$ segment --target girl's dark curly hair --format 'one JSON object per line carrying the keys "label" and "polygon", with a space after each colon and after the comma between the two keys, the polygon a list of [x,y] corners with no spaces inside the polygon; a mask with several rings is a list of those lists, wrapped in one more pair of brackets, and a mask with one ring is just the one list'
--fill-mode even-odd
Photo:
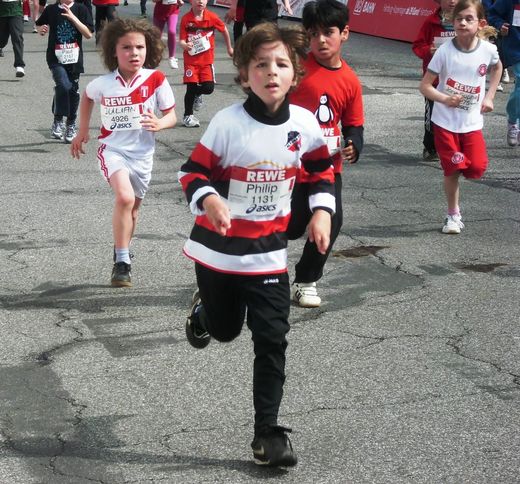
{"label": "girl's dark curly hair", "polygon": [[156,68],[161,62],[164,45],[161,39],[161,34],[158,29],[145,20],[129,19],[117,19],[104,25],[101,35],[101,54],[105,65],[109,71],[117,70],[118,66],[116,55],[116,45],[120,38],[130,33],[140,33],[145,37],[146,47],[146,55],[144,67],[152,69]]}
{"label": "girl's dark curly hair", "polygon": [[[265,22],[254,27],[241,37],[234,50],[233,62],[239,72],[234,80],[240,86],[242,81],[247,81],[247,71],[250,61],[254,59],[260,46],[267,43],[280,42],[286,47],[289,57],[293,66],[295,77],[295,85],[297,85],[304,74],[303,68],[301,64],[301,59],[306,57],[308,42],[307,36],[304,30],[300,27],[278,27],[275,23]],[[242,88],[247,93],[251,92],[249,88]]]}

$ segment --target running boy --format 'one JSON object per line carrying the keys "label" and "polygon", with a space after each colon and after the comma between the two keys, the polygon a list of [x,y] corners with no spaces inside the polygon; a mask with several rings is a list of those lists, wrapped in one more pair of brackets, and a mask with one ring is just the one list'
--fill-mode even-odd
{"label": "running boy", "polygon": [[[502,69],[496,46],[478,38],[478,33],[486,24],[484,8],[479,0],[460,0],[453,9],[453,19],[456,37],[440,46],[434,55],[420,85],[420,91],[426,97],[434,101],[434,107],[432,118],[435,145],[444,173],[444,187],[447,199],[448,211],[442,231],[447,234],[459,234],[464,225],[461,218],[459,203],[459,178],[461,174],[466,178],[475,179],[481,178],[487,168],[488,160],[485,143],[482,132],[483,122],[482,113],[493,111],[493,100],[501,77]],[[486,75],[490,73],[489,87],[486,94]],[[438,75],[439,81],[437,88],[433,85]]]}
{"label": "running boy", "polygon": [[179,43],[184,51],[184,77],[183,81],[187,88],[184,100],[184,108],[183,125],[187,127],[200,127],[200,122],[193,112],[199,110],[202,104],[202,94],[208,95],[213,92],[215,83],[214,67],[213,65],[214,59],[215,39],[214,34],[215,30],[221,32],[224,38],[229,56],[233,56],[233,50],[229,33],[223,21],[214,13],[206,9],[207,0],[193,0],[189,11],[181,19]]}
{"label": "running boy", "polygon": [[253,398],[255,411],[255,435],[251,446],[256,464],[272,466],[292,466],[298,462],[287,433],[289,429],[279,426],[277,419],[283,392],[290,298],[286,253],[287,239],[285,232],[291,214],[290,195],[298,171],[303,164],[311,175],[308,204],[313,212],[308,231],[322,253],[329,245],[330,219],[335,207],[331,161],[319,127],[313,115],[301,107],[289,105],[287,93],[299,81],[301,70],[298,57],[305,47],[305,34],[299,29],[279,28],[274,24],[267,23],[254,27],[241,38],[234,55],[234,63],[238,70],[236,80],[248,95],[245,103],[232,105],[216,114],[188,160],[181,168],[179,179],[186,194],[191,210],[196,216],[195,225],[184,247],[184,254],[194,261],[198,287],[186,325],[188,343],[197,348],[205,348],[211,337],[223,342],[231,341],[240,334],[247,311],[247,324],[252,333],[254,348]]}
{"label": "running boy", "polygon": [[[318,307],[321,301],[316,288],[316,282],[323,276],[323,269],[334,242],[339,234],[343,222],[342,201],[342,166],[344,161],[350,164],[357,162],[363,146],[363,125],[364,121],[361,83],[354,72],[341,57],[341,48],[349,34],[349,12],[345,5],[335,0],[320,0],[307,3],[304,8],[302,22],[310,38],[310,52],[304,64],[305,75],[300,84],[290,97],[291,102],[307,109],[313,113],[320,125],[334,162],[336,207],[332,222],[331,238],[328,250],[322,254],[312,240],[307,240],[301,257],[295,268],[295,278],[292,287],[292,299],[303,307]],[[310,188],[308,175],[303,169],[299,180],[293,192],[292,203],[292,217],[289,225],[288,234],[290,241],[302,236],[312,214],[309,210],[307,200]],[[341,136],[343,136],[345,148],[341,148]]]}
{"label": "running boy", "polygon": [[[452,14],[456,0],[439,0],[440,5],[433,14],[426,18],[415,40],[412,45],[412,49],[416,56],[422,59],[423,76],[426,73],[428,65],[438,47],[456,35],[453,29]],[[433,101],[425,97],[424,133],[423,140],[423,160],[428,161],[438,161],[438,156],[435,148],[431,123],[431,115],[433,107]]]}
{"label": "running boy", "polygon": [[[111,186],[115,199],[112,221],[115,253],[111,284],[116,287],[131,286],[129,245],[136,226],[137,214],[150,182],[155,144],[154,132],[175,126],[176,118],[174,108],[175,102],[172,90],[163,73],[154,69],[159,65],[164,47],[157,29],[145,20],[126,19],[113,21],[105,26],[101,39],[104,63],[110,73],[93,80],[87,86],[81,100],[79,133],[72,142],[71,155],[79,160],[80,155],[85,153],[83,144],[89,142],[89,123],[95,101],[100,103],[102,123],[98,153],[101,173]],[[159,110],[164,114],[160,119],[154,112]]]}
{"label": "running boy", "polygon": [[[79,75],[84,72],[82,41],[83,37],[90,39],[94,30],[91,14],[85,5],[69,0],[58,0],[60,2],[46,6],[40,17],[36,21],[40,35],[49,34],[46,57],[55,85],[52,107],[54,118],[51,130],[51,137],[70,143],[77,133],[76,122],[78,108],[80,99],[79,88]],[[66,117],[66,125],[62,119]]]}

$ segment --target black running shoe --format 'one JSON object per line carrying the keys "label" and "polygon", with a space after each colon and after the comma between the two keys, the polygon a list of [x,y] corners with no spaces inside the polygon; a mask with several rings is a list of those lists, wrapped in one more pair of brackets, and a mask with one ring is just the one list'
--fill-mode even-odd
{"label": "black running shoe", "polygon": [[290,440],[287,434],[291,432],[291,429],[280,426],[267,427],[255,434],[254,440],[251,444],[253,451],[254,462],[258,465],[262,465],[272,467],[288,467],[297,465],[297,457],[294,451]]}
{"label": "black running shoe", "polygon": [[199,321],[197,314],[202,307],[201,301],[198,290],[196,290],[192,298],[192,304],[189,316],[187,317],[186,324],[186,335],[190,345],[198,349],[204,348],[209,344],[211,337],[207,331],[199,327],[198,323]]}
{"label": "black running shoe", "polygon": [[131,265],[124,262],[116,262],[113,267],[111,279],[111,285],[114,287],[132,287],[131,278]]}

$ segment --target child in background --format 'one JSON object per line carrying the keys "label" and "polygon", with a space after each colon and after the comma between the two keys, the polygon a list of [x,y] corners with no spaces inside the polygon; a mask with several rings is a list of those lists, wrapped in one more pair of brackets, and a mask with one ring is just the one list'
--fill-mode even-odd
{"label": "child in background", "polygon": [[[291,103],[304,107],[313,113],[320,125],[334,162],[336,207],[332,220],[331,238],[328,250],[323,255],[312,240],[307,240],[301,257],[295,268],[295,278],[292,287],[292,299],[303,307],[318,307],[321,301],[316,288],[316,282],[322,277],[325,264],[343,223],[342,198],[342,166],[344,161],[350,164],[357,162],[363,146],[363,125],[364,121],[361,83],[355,73],[341,57],[341,47],[348,37],[349,31],[348,25],[349,11],[343,4],[335,0],[320,0],[308,2],[304,7],[302,23],[310,38],[310,52],[304,64],[305,75],[300,84],[290,96]],[[303,171],[292,195],[292,216],[289,224],[288,235],[290,240],[301,237],[312,214],[309,210],[307,200],[310,187],[308,180],[309,174]],[[341,138],[342,134],[346,146],[341,149]]]}
{"label": "child in background", "polygon": [[[457,0],[440,0],[440,5],[433,14],[426,18],[415,40],[412,45],[412,49],[416,56],[422,59],[423,76],[426,73],[428,65],[437,49],[445,42],[455,36],[452,21],[452,12]],[[433,134],[431,123],[431,117],[433,106],[433,101],[425,97],[424,133],[423,142],[423,160],[428,161],[438,161],[439,158],[435,149]],[[436,80],[434,86],[438,85]]]}
{"label": "child in background", "polygon": [[182,18],[180,29],[180,44],[184,51],[184,77],[183,81],[186,86],[186,93],[184,99],[184,107],[183,126],[188,127],[200,127],[200,122],[192,111],[199,110],[202,105],[202,95],[208,95],[213,93],[215,82],[214,68],[213,64],[214,60],[215,40],[214,34],[215,30],[221,32],[224,38],[229,56],[234,55],[229,33],[223,21],[214,13],[206,9],[207,0],[193,0],[191,8]]}
{"label": "child in background", "polygon": [[[453,9],[453,20],[456,36],[439,47],[429,64],[420,86],[421,94],[435,102],[432,118],[435,145],[444,173],[444,187],[447,199],[448,211],[442,231],[446,234],[459,234],[464,227],[459,206],[459,178],[461,174],[468,179],[480,179],[487,168],[488,161],[485,142],[482,134],[483,120],[482,113],[493,111],[493,101],[502,73],[502,68],[496,46],[478,38],[478,33],[486,24],[484,8],[479,0],[460,0]],[[490,73],[489,89],[486,93],[486,75]],[[438,87],[433,86],[438,76]]]}
{"label": "child in background", "polygon": [[178,60],[175,56],[176,50],[176,32],[180,7],[184,4],[184,0],[153,0],[155,4],[153,15],[153,24],[159,29],[162,35],[165,24],[167,24],[168,45],[169,59],[169,64],[172,69],[178,69]]}
{"label": "child in background", "polygon": [[[49,33],[46,59],[55,84],[52,108],[54,118],[51,128],[51,137],[70,143],[77,133],[76,120],[80,98],[79,87],[79,75],[84,72],[82,38],[90,39],[94,30],[91,14],[85,5],[69,0],[61,0],[57,3],[48,5],[36,21],[41,36]],[[66,116],[66,124],[62,120]]]}
{"label": "child in background", "polygon": [[[81,100],[79,133],[71,145],[71,155],[77,159],[85,152],[83,144],[89,142],[89,124],[95,101],[100,103],[102,126],[99,138],[100,144],[97,155],[102,176],[107,180],[113,191],[115,199],[112,221],[115,253],[111,281],[112,286],[118,287],[131,286],[131,269],[129,247],[137,222],[137,214],[150,182],[155,144],[155,132],[175,126],[176,118],[174,108],[175,102],[172,90],[164,74],[154,69],[159,65],[164,47],[157,29],[144,20],[125,19],[112,22],[105,27],[101,39],[103,60],[110,73],[94,79],[87,86]],[[159,110],[164,115],[160,118],[154,113]]]}
{"label": "child in background", "polygon": [[238,42],[233,61],[238,71],[237,81],[248,95],[246,102],[232,105],[216,114],[188,160],[181,168],[179,179],[186,194],[191,211],[196,215],[195,224],[183,252],[194,261],[198,287],[186,325],[188,343],[197,348],[205,348],[212,337],[223,342],[231,341],[240,334],[246,314],[254,345],[253,397],[255,412],[255,434],[252,445],[255,463],[268,466],[294,466],[297,459],[287,434],[290,430],[278,425],[278,414],[283,392],[290,298],[287,264],[287,238],[285,232],[291,213],[290,198],[296,175],[303,164],[311,174],[308,203],[313,211],[308,232],[323,254],[329,245],[330,219],[335,207],[331,161],[318,124],[313,115],[301,107],[289,105],[287,92],[299,82],[302,73],[298,55],[304,53],[305,35],[300,29],[279,28],[274,24],[266,23],[249,30]]}
{"label": "child in background", "polygon": [[490,9],[488,13],[488,19],[491,24],[499,30],[502,36],[502,48],[505,66],[511,68],[515,78],[515,85],[508,99],[506,110],[508,120],[507,131],[507,142],[509,146],[518,146],[520,143],[520,0],[497,0]]}

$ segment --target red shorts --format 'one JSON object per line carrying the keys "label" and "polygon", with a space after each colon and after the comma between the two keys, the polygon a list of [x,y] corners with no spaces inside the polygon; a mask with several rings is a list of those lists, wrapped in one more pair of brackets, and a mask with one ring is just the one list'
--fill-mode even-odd
{"label": "red shorts", "polygon": [[460,171],[465,178],[478,179],[482,177],[488,165],[488,160],[484,138],[481,130],[464,133],[455,133],[447,130],[437,125],[433,125],[435,147],[440,159],[441,164],[445,176],[450,176]]}
{"label": "red shorts", "polygon": [[213,65],[185,65],[183,81],[185,84],[189,83],[215,82],[214,69]]}

